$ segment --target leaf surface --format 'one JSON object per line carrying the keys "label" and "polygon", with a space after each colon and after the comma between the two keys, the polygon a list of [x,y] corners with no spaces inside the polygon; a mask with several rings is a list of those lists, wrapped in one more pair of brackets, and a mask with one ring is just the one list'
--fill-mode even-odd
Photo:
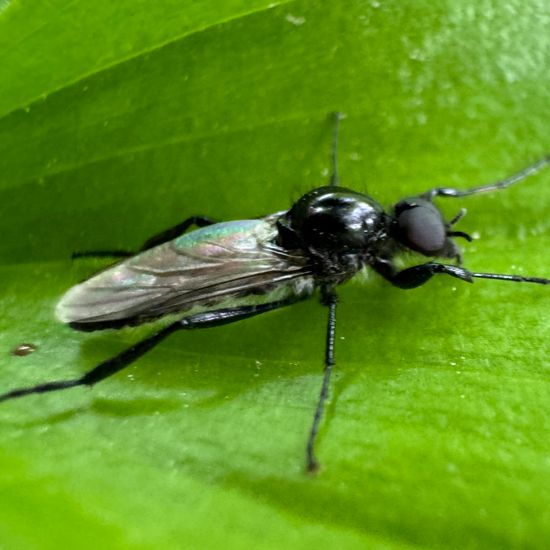
{"label": "leaf surface", "polygon": [[[437,185],[465,187],[504,178],[550,150],[548,5],[545,1],[324,1],[250,2],[235,0],[81,2],[5,0],[0,3],[0,235],[1,282],[0,383],[2,390],[78,375],[150,333],[153,327],[93,334],[79,334],[55,321],[53,307],[66,289],[106,265],[104,260],[69,260],[75,250],[137,249],[148,237],[197,213],[220,219],[244,219],[285,209],[305,191],[327,182],[330,164],[331,111],[344,111],[339,154],[342,185],[373,195],[385,205]],[[90,390],[78,389],[3,403],[0,408],[1,545],[11,548],[185,548],[544,548],[550,536],[550,416],[548,288],[484,281],[469,285],[441,277],[410,293],[395,289],[373,276],[364,284],[353,282],[340,289],[336,372],[317,450],[324,469],[315,479],[303,475],[304,447],[321,381],[326,312],[315,300],[234,325],[174,336],[123,372]],[[480,238],[465,246],[465,265],[473,270],[548,276],[550,172],[544,172],[503,193],[441,203],[450,218],[464,205],[469,213],[456,229],[477,233]],[[11,349],[24,342],[36,344],[38,351],[23,358],[11,355]]]}

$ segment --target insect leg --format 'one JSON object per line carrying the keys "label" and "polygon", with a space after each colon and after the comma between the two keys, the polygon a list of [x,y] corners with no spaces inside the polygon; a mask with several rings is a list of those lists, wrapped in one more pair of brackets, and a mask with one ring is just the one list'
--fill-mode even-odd
{"label": "insect leg", "polygon": [[343,113],[339,112],[333,113],[334,119],[333,137],[332,144],[331,160],[332,168],[332,172],[329,185],[332,186],[339,186],[338,161],[337,154],[338,146],[339,130],[340,122],[343,117]]}
{"label": "insect leg", "polygon": [[135,252],[119,249],[121,250],[106,250],[84,251],[73,252],[70,258],[74,260],[79,258],[92,257],[99,258],[103,257],[116,258],[123,258],[132,256]]}
{"label": "insect leg", "polygon": [[390,282],[395,286],[405,289],[415,288],[427,282],[433,275],[440,274],[446,274],[464,281],[472,283],[475,278],[489,279],[516,282],[523,282],[541,284],[550,284],[550,279],[509,274],[504,274],[471,272],[460,266],[443,264],[433,262],[429,262],[395,272],[386,264],[382,265],[378,264],[373,267]]}
{"label": "insect leg", "polygon": [[36,393],[45,393],[69,388],[77,386],[91,386],[115,374],[132,363],[163,340],[172,333],[178,330],[184,330],[213,327],[241,320],[289,305],[296,300],[282,300],[264,304],[236,307],[195,314],[179,320],[165,327],[156,333],[144,339],[111,358],[104,361],[88,372],[78,378],[51,382],[24,388],[15,389],[0,395],[0,402]]}
{"label": "insect leg", "polygon": [[306,450],[306,471],[313,474],[319,470],[319,463],[315,455],[315,444],[318,432],[319,425],[323,415],[325,403],[328,395],[330,379],[335,361],[334,357],[335,339],[336,317],[337,296],[334,290],[323,291],[323,301],[329,308],[329,313],[327,327],[325,350],[325,364],[321,389],[307,443]]}
{"label": "insect leg", "polygon": [[425,199],[431,200],[436,197],[463,197],[503,189],[507,188],[514,184],[519,182],[536,173],[543,168],[550,164],[550,154],[547,155],[516,173],[506,178],[489,184],[478,186],[464,190],[453,188],[448,188],[440,187],[431,189],[419,196]]}
{"label": "insect leg", "polygon": [[[148,239],[140,248],[138,252],[143,251],[173,239],[182,234],[193,225],[200,227],[204,227],[216,223],[213,219],[203,216],[192,216],[182,222],[159,233]],[[123,257],[129,257],[135,255],[136,251],[120,250],[99,250],[97,251],[90,251],[76,252],[72,254],[72,259],[87,257],[110,257],[114,258]]]}
{"label": "insect leg", "polygon": [[182,222],[159,233],[148,239],[140,249],[140,251],[143,251],[173,239],[179,236],[189,229],[193,224],[200,228],[217,223],[218,221],[205,216],[191,216]]}
{"label": "insect leg", "polygon": [[170,334],[179,328],[177,321],[162,330],[130,347],[119,354],[101,363],[91,370],[80,377],[75,379],[63,380],[50,382],[29,387],[16,389],[0,395],[0,402],[27,395],[37,393],[45,393],[83,385],[91,385],[109,376],[114,374],[137,359],[160,342]]}

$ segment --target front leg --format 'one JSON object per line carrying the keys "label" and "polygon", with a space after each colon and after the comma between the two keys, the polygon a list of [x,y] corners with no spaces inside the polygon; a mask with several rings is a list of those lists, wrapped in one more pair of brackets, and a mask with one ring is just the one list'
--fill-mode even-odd
{"label": "front leg", "polygon": [[546,285],[550,283],[550,279],[510,274],[503,274],[479,272],[472,272],[462,267],[434,262],[428,262],[398,271],[390,261],[384,260],[380,260],[372,266],[373,268],[394,286],[404,289],[408,289],[415,288],[424,284],[433,276],[437,274],[445,274],[473,284],[475,278],[499,280],[514,282],[526,282]]}
{"label": "front leg", "polygon": [[398,271],[390,261],[381,260],[372,267],[381,275],[393,285],[399,288],[406,289],[415,288],[424,284],[434,275],[439,273],[443,273],[468,282],[473,282],[473,274],[467,270],[459,266],[430,262],[418,265]]}
{"label": "front leg", "polygon": [[536,173],[543,168],[550,164],[550,153],[543,157],[543,158],[508,177],[498,181],[463,190],[454,188],[439,187],[431,189],[419,196],[425,199],[431,201],[436,197],[446,197],[459,198],[498,190],[505,189],[519,182]]}

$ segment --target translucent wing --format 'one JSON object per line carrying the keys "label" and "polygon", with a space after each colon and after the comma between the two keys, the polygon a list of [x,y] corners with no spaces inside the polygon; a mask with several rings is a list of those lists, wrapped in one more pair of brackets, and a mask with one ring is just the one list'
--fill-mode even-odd
{"label": "translucent wing", "polygon": [[278,299],[310,293],[313,289],[313,278],[305,257],[288,253],[273,242],[276,235],[275,216],[263,219],[234,221],[212,225],[189,233],[126,260],[71,288],[59,302],[55,313],[61,321],[75,324],[84,330],[140,324],[168,314],[177,313],[199,306],[210,308],[224,301],[237,299],[240,304],[258,302],[258,296],[272,296]]}

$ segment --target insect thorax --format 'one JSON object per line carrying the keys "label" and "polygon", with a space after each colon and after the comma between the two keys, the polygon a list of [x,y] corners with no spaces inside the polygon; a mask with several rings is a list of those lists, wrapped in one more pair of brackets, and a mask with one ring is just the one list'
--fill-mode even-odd
{"label": "insect thorax", "polygon": [[381,205],[368,196],[340,187],[320,187],[304,195],[277,221],[278,237],[278,245],[288,250],[300,250],[308,256],[315,267],[317,277],[326,282],[340,283],[354,275],[366,264],[370,264],[387,247],[388,233],[388,219]]}

